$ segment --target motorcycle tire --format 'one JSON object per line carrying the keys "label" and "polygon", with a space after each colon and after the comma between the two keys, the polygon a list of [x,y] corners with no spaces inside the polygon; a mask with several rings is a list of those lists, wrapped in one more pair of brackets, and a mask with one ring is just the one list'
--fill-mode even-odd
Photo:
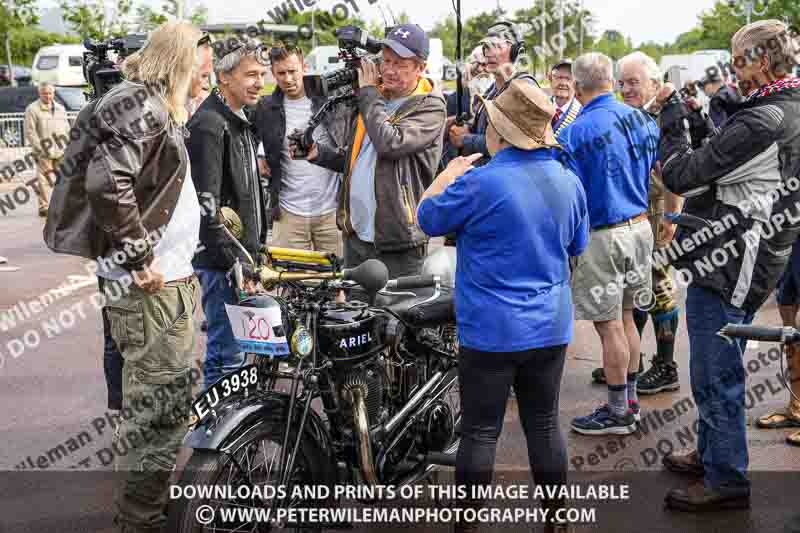
{"label": "motorcycle tire", "polygon": [[[283,472],[274,468],[280,459],[285,426],[277,423],[269,424],[260,423],[261,427],[254,434],[226,453],[209,450],[195,450],[183,470],[177,485],[183,487],[196,486],[233,485],[233,492],[240,485],[247,485],[244,481],[237,485],[235,475],[241,475],[241,471],[232,457],[250,471],[250,477],[256,473],[256,467],[247,458],[262,459],[270,471],[266,472],[266,480],[273,485],[278,485],[277,477]],[[166,531],[178,533],[217,533],[242,531],[241,526],[234,522],[223,523],[220,517],[219,507],[248,507],[269,509],[273,500],[261,500],[251,505],[239,503],[235,500],[216,500],[197,497],[192,499],[175,499],[170,502]],[[332,485],[332,480],[324,478],[323,459],[318,447],[309,436],[303,435],[292,471],[291,485],[311,486]],[[205,525],[198,522],[197,517],[198,510],[204,506],[209,506],[213,509],[212,521]],[[333,503],[324,501],[292,502],[290,497],[290,507],[332,507]],[[282,527],[265,522],[243,530],[263,532],[276,531]],[[296,533],[322,532],[321,527],[293,527],[288,528]],[[263,443],[274,445],[275,451],[261,452]],[[253,480],[253,485],[265,485],[259,476]],[[290,434],[289,449],[293,446],[296,436]],[[241,433],[252,433],[252,428]],[[253,503],[254,497],[248,503]]]}

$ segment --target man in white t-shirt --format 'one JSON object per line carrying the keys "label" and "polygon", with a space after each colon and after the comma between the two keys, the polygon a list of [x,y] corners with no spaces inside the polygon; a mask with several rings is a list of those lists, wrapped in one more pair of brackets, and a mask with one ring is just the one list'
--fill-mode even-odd
{"label": "man in white t-shirt", "polygon": [[[305,160],[290,158],[287,136],[297,129],[304,130],[312,116],[324,102],[323,98],[310,98],[306,95],[303,80],[305,70],[302,51],[295,46],[281,46],[270,49],[271,70],[277,85],[272,95],[261,98],[256,113],[256,122],[262,145],[259,154],[260,172],[270,178],[270,206],[273,224],[272,245],[284,247],[330,252],[342,257],[342,239],[336,224],[337,197],[340,183],[339,173],[313,164]],[[315,131],[314,138],[329,144],[338,136],[333,130],[330,114]]]}

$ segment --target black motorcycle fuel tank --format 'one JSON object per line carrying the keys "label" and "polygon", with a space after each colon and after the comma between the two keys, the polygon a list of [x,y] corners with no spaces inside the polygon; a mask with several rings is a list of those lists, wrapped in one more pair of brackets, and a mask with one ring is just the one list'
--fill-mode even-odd
{"label": "black motorcycle fuel tank", "polygon": [[371,357],[385,346],[385,331],[386,317],[368,310],[367,305],[360,302],[355,301],[342,304],[328,305],[320,312],[317,337],[320,351],[335,362],[350,363],[358,363]]}

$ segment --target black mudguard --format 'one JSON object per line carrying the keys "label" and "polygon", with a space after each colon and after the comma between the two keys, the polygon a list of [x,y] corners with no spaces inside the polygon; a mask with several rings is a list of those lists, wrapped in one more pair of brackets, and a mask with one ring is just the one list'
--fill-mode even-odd
{"label": "black mudguard", "polygon": [[[287,394],[274,392],[259,394],[222,406],[220,415],[198,425],[187,433],[182,444],[192,449],[214,451],[224,453],[238,442],[266,424],[286,424],[290,398]],[[326,476],[331,481],[335,480],[336,464],[329,433],[319,415],[311,408],[306,418],[303,433],[318,449],[327,468]],[[296,401],[292,426],[299,427],[302,415],[302,404]],[[291,436],[289,446],[294,444]]]}

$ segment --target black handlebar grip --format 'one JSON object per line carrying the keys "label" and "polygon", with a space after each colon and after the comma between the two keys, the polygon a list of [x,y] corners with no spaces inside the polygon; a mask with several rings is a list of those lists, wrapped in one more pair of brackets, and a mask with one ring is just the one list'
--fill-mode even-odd
{"label": "black handlebar grip", "polygon": [[437,281],[436,276],[430,275],[419,275],[415,276],[410,276],[397,278],[396,280],[390,280],[387,284],[387,289],[404,290],[434,286]]}
{"label": "black handlebar grip", "polygon": [[719,331],[720,334],[730,337],[769,342],[783,342],[785,338],[785,329],[781,327],[754,326],[742,325],[728,324]]}

